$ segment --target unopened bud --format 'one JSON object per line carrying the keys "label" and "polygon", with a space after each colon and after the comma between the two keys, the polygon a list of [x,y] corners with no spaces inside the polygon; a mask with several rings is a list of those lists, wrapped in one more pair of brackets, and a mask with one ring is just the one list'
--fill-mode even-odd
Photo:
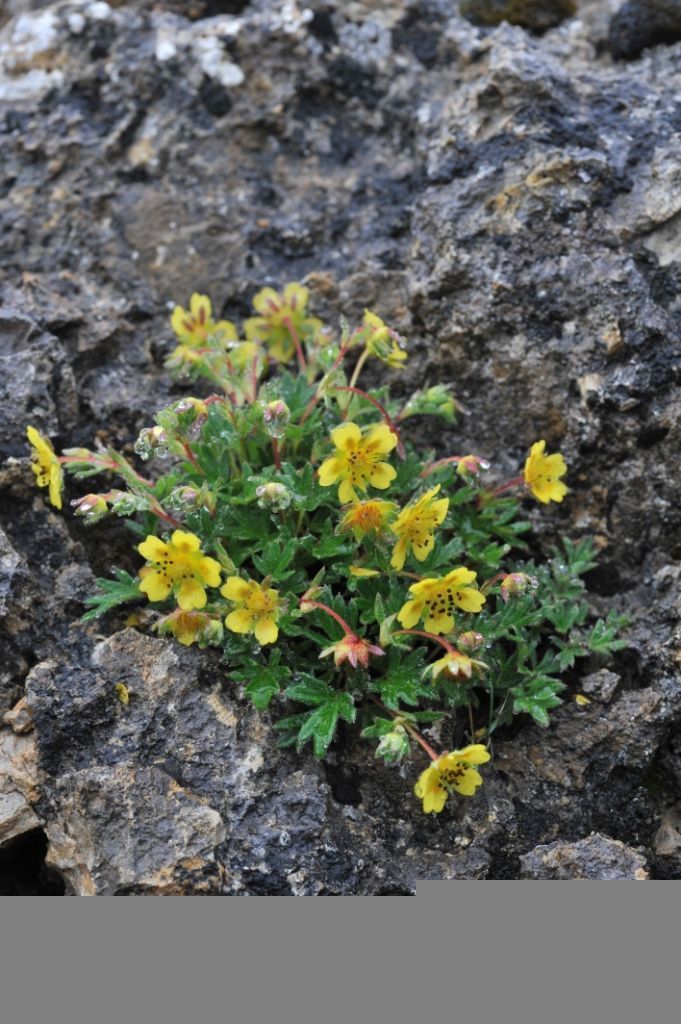
{"label": "unopened bud", "polygon": [[534,578],[525,573],[512,573],[505,576],[501,582],[500,595],[503,601],[507,603],[511,596],[515,596],[523,593],[529,588],[534,589],[538,586],[538,581]]}
{"label": "unopened bud", "polygon": [[484,642],[484,638],[481,633],[473,631],[466,631],[458,637],[457,644],[464,652],[473,652],[481,648]]}
{"label": "unopened bud", "polygon": [[282,438],[290,419],[290,410],[284,401],[279,398],[266,404],[263,409],[263,420],[268,433],[274,438]]}
{"label": "unopened bud", "polygon": [[280,483],[271,482],[260,486],[256,489],[257,503],[260,508],[276,511],[280,511],[288,508],[291,503],[291,493],[286,486]]}
{"label": "unopened bud", "polygon": [[376,752],[376,757],[382,757],[386,763],[396,763],[409,753],[410,748],[408,736],[403,726],[397,723],[393,730],[383,735],[380,740]]}
{"label": "unopened bud", "polygon": [[490,465],[488,461],[481,458],[475,455],[471,454],[463,457],[458,461],[457,468],[457,472],[461,477],[473,476],[477,477],[481,471],[489,469]]}
{"label": "unopened bud", "polygon": [[82,517],[87,525],[91,525],[99,521],[107,515],[109,510],[106,500],[98,494],[88,494],[83,497],[75,500],[71,502],[76,516]]}
{"label": "unopened bud", "polygon": [[150,428],[146,428],[141,431],[135,444],[134,449],[135,453],[146,462],[152,455],[163,459],[167,457],[169,453],[169,446],[170,440],[166,431],[161,426],[155,426]]}

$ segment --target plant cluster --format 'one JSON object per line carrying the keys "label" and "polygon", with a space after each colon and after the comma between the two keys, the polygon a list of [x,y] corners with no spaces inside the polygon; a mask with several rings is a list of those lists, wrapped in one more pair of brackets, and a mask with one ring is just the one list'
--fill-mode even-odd
{"label": "plant cluster", "polygon": [[[37,482],[61,509],[64,469],[78,479],[111,472],[121,480],[120,488],[87,494],[73,502],[75,514],[91,524],[111,514],[127,517],[142,563],[136,576],[117,569],[89,599],[88,621],[126,602],[147,600],[157,613],[153,628],[183,644],[220,647],[229,680],[239,683],[258,710],[276,706],[279,743],[325,755],[342,722],[358,724],[386,764],[400,763],[418,745],[430,760],[413,787],[426,812],[440,812],[452,792],[471,797],[483,780],[477,768],[489,760],[492,733],[516,714],[527,714],[543,726],[560,700],[563,673],[586,655],[607,655],[623,644],[615,636],[623,621],[614,614],[591,625],[581,577],[593,564],[591,542],[566,542],[548,563],[537,565],[523,557],[529,524],[522,517],[523,495],[547,504],[564,500],[566,466],[561,454],[548,454],[543,439],[532,445],[520,475],[495,487],[485,483],[490,464],[474,452],[439,457],[416,450],[408,434],[412,417],[434,416],[454,425],[459,409],[448,385],[420,388],[405,402],[392,399],[388,385],[362,390],[358,380],[369,359],[399,373],[409,357],[405,340],[370,310],[354,328],[343,319],[337,336],[308,311],[308,289],[292,282],[280,292],[264,287],[241,333],[229,320],[214,320],[210,299],[194,293],[188,308],[176,307],[170,322],[178,342],[166,365],[180,379],[201,382],[202,397],[186,397],[159,411],[134,445],[139,459],[156,463],[149,478],[113,449],[66,449],[61,456],[32,426],[28,430]],[[458,749],[439,751],[421,734],[436,725],[438,735],[457,735],[468,742]]]}

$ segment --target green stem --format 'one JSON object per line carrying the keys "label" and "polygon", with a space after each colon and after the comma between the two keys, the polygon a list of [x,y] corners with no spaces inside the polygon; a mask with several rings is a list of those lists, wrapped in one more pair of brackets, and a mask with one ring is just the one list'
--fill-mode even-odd
{"label": "green stem", "polygon": [[352,388],[356,385],[362,369],[370,354],[368,349],[366,347],[361,354],[355,366],[353,373],[349,382],[349,387]]}

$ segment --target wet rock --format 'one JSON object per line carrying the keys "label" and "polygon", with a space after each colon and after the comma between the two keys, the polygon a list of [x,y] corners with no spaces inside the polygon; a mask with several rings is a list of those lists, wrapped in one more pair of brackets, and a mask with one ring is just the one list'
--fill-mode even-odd
{"label": "wet rock", "polygon": [[677,0],[627,0],[614,15],[610,24],[608,43],[612,55],[617,59],[632,59],[638,57],[644,49],[662,44],[671,44],[681,40],[681,2]]}
{"label": "wet rock", "polygon": [[613,880],[618,879],[645,880],[649,877],[645,858],[622,843],[600,834],[594,834],[576,842],[568,842],[561,840],[551,844],[537,847],[521,858],[522,877],[529,879],[559,880],[572,879]]}
{"label": "wet rock", "polygon": [[461,13],[474,24],[482,26],[496,26],[503,21],[536,31],[541,32],[558,25],[565,19],[574,15],[577,10],[577,0],[461,0],[460,7]]}
{"label": "wet rock", "polygon": [[606,669],[602,669],[585,677],[581,683],[581,688],[584,694],[603,703],[609,703],[613,697],[621,680],[617,674]]}

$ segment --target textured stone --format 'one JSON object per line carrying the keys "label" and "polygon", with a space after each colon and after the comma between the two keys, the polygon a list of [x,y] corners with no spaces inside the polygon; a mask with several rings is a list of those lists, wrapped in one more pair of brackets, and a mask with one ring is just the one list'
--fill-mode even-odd
{"label": "textured stone", "polygon": [[503,21],[537,31],[541,31],[558,26],[565,18],[573,16],[577,9],[577,0],[461,0],[460,5],[461,13],[475,24],[483,26],[496,26]]}
{"label": "textured stone", "polygon": [[681,0],[627,0],[614,15],[610,23],[609,48],[615,58],[630,59],[638,57],[644,49],[661,44],[670,44],[681,40]]}
{"label": "textured stone", "polygon": [[[653,874],[679,878],[681,861],[655,842],[681,780],[680,405],[679,388],[681,253],[678,155],[681,46],[660,46],[629,65],[615,64],[603,44],[616,2],[583,0],[578,14],[540,36],[508,24],[480,29],[461,17],[449,0],[228,4],[218,17],[207,1],[32,4],[15,0],[0,34],[0,227],[3,239],[0,294],[0,518],[6,538],[0,557],[1,709],[8,712],[25,692],[35,731],[14,737],[38,751],[40,785],[18,790],[49,836],[49,857],[73,892],[408,893],[418,877],[514,878],[528,849],[596,831],[645,850]],[[614,608],[631,616],[627,648],[607,670],[594,658],[566,693],[593,688],[584,708],[569,698],[545,731],[527,721],[494,737],[494,756],[476,800],[451,801],[443,815],[424,817],[411,791],[421,760],[387,770],[348,727],[325,765],[276,746],[269,716],[255,713],[214,656],[125,629],[125,610],[85,629],[79,621],[92,576],[138,565],[122,522],[84,528],[69,517],[67,502],[83,492],[70,480],[62,515],[35,490],[24,437],[30,421],[62,444],[129,444],[159,406],[183,392],[161,372],[171,344],[168,304],[206,289],[222,316],[242,318],[258,286],[306,278],[316,312],[331,321],[373,307],[408,337],[411,355],[402,390],[450,379],[468,413],[453,429],[421,425],[420,440],[444,454],[469,449],[491,459],[498,481],[516,472],[529,443],[541,436],[567,456],[572,494],[559,508],[532,508],[532,556],[541,559],[562,536],[595,535],[601,558],[588,580],[596,615]],[[463,720],[438,737],[444,747],[466,741]],[[114,693],[121,680],[132,694],[125,708]]]}
{"label": "textured stone", "polygon": [[551,844],[537,847],[521,858],[522,876],[528,879],[562,880],[569,879],[615,880],[617,879],[645,880],[649,877],[645,859],[638,853],[622,843],[600,834],[594,834],[576,842],[568,842],[561,840]]}

